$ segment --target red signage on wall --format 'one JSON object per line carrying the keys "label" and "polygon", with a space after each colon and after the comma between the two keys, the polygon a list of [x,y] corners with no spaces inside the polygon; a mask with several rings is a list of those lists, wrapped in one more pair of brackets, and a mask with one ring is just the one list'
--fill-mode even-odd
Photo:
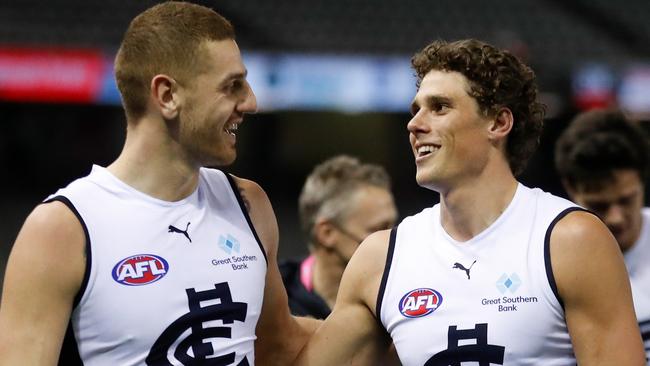
{"label": "red signage on wall", "polygon": [[88,103],[93,102],[100,91],[105,65],[102,53],[94,50],[70,49],[40,49],[18,48],[0,48],[0,99],[15,101],[62,102],[73,102]]}

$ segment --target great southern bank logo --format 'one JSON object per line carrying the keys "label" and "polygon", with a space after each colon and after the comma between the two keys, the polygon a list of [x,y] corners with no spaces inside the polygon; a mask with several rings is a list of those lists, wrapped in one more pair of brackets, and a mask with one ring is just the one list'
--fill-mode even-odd
{"label": "great southern bank logo", "polygon": [[229,234],[225,235],[227,236],[221,235],[220,236],[218,242],[218,246],[224,251],[228,254],[232,254],[233,252],[238,253],[239,253],[240,249],[240,244],[238,240],[233,236]]}
{"label": "great southern bank logo", "polygon": [[503,294],[508,291],[514,294],[521,285],[521,281],[518,275],[515,273],[508,275],[505,273],[497,280],[496,285],[497,289]]}
{"label": "great southern bank logo", "polygon": [[438,291],[428,288],[419,288],[410,291],[403,296],[399,304],[399,310],[402,315],[409,318],[413,318],[422,317],[430,314],[438,308],[442,303],[443,297]]}
{"label": "great southern bank logo", "polygon": [[169,265],[164,258],[151,254],[138,254],[126,258],[117,263],[112,270],[112,276],[115,281],[121,284],[131,286],[140,286],[149,284],[157,281],[166,275],[169,269]]}

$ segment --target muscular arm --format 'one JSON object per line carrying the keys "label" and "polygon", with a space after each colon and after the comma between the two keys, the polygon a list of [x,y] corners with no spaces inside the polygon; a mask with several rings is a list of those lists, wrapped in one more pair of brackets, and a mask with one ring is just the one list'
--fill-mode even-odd
{"label": "muscular arm", "polygon": [[256,364],[265,365],[290,365],[309,337],[320,324],[318,320],[307,318],[298,318],[291,315],[288,305],[288,299],[277,264],[278,237],[279,237],[277,224],[274,212],[268,198],[262,188],[254,182],[237,178],[236,182],[244,199],[248,202],[249,214],[267,254],[268,264],[262,311],[256,329],[257,339],[255,344]]}
{"label": "muscular arm", "polygon": [[551,261],[559,293],[564,302],[567,322],[578,364],[585,365],[645,365],[645,355],[633,307],[629,281],[621,253],[614,238],[604,225],[593,215],[583,212],[573,212],[558,222],[551,236]]}
{"label": "muscular arm", "polygon": [[298,359],[297,364],[309,366],[344,365],[398,364],[395,352],[387,353],[390,343],[390,339],[381,326],[375,315],[376,301],[387,253],[387,247],[389,236],[389,231],[383,231],[371,235],[362,243],[347,266],[342,279],[336,303],[332,312],[310,340]]}
{"label": "muscular arm", "polygon": [[8,261],[4,282],[2,301],[0,308],[0,365],[56,365],[62,342],[69,319],[75,294],[79,289],[83,278],[85,267],[84,249],[85,239],[82,227],[72,212],[63,204],[58,201],[38,206],[27,219],[17,238]]}

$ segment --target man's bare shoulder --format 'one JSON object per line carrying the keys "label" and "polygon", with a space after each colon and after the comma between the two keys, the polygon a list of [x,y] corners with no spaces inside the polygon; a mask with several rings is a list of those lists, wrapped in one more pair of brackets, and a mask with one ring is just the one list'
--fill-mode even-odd
{"label": "man's bare shoulder", "polygon": [[245,206],[250,215],[274,215],[270,201],[264,189],[257,183],[255,181],[239,177],[232,175],[234,181]]}
{"label": "man's bare shoulder", "polygon": [[577,268],[596,261],[608,262],[613,258],[622,257],[614,237],[601,220],[590,212],[584,211],[573,211],[558,221],[552,231],[550,238],[550,249],[552,268],[557,278],[561,283],[563,278],[573,278],[569,275]]}
{"label": "man's bare shoulder", "polygon": [[264,189],[257,183],[248,179],[238,177],[233,175],[233,178],[236,184],[243,202],[248,213],[267,253],[270,256],[275,256],[278,250],[279,232],[274,211],[270,201]]}
{"label": "man's bare shoulder", "polygon": [[366,270],[379,270],[383,271],[388,250],[391,230],[382,230],[370,234],[361,244],[351,259],[351,263],[358,261],[359,263],[355,265]]}
{"label": "man's bare shoulder", "polygon": [[18,236],[17,243],[28,245],[43,246],[42,250],[50,251],[54,251],[70,249],[83,249],[85,242],[85,236],[83,228],[79,220],[74,213],[67,205],[59,201],[55,200],[50,202],[41,204],[35,207],[26,220]]}
{"label": "man's bare shoulder", "polygon": [[86,235],[81,223],[72,210],[65,204],[59,201],[53,201],[36,206],[25,221],[16,239],[9,258],[8,268],[13,265],[19,265],[31,263],[34,267],[49,270],[62,271],[71,275],[74,282],[83,275],[85,268],[85,255]]}
{"label": "man's bare shoulder", "polygon": [[623,257],[615,239],[602,221],[594,215],[585,211],[575,211],[568,214],[559,221],[553,229],[550,238],[550,259],[552,269],[560,295],[565,304],[570,305],[573,299],[588,295],[593,289],[594,283],[602,282],[602,274],[607,273],[621,275],[624,281],[627,276],[624,269]]}
{"label": "man's bare shoulder", "polygon": [[558,222],[553,229],[551,237],[551,242],[552,248],[557,247],[565,253],[570,252],[576,252],[589,251],[594,249],[595,244],[602,242],[615,243],[614,237],[601,220],[593,214],[587,211],[576,210],[571,212],[561,219]]}

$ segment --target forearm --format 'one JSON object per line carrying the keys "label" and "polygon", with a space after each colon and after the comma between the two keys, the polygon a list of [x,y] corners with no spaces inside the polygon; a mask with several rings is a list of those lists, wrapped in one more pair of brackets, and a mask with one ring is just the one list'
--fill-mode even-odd
{"label": "forearm", "polygon": [[276,329],[282,329],[282,336],[275,335],[264,337],[264,335],[259,335],[256,344],[256,363],[266,365],[280,365],[284,366],[292,364],[313,333],[314,333],[323,321],[311,318],[290,316],[286,321],[277,323]]}

